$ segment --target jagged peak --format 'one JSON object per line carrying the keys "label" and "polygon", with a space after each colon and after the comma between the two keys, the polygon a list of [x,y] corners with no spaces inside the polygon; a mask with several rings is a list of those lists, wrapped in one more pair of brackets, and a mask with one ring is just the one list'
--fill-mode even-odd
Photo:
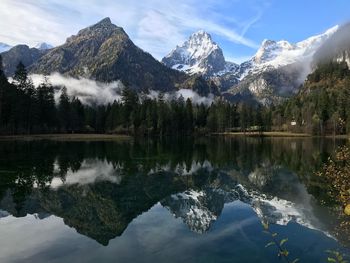
{"label": "jagged peak", "polygon": [[123,28],[117,26],[112,23],[110,18],[106,17],[97,23],[80,30],[77,35],[74,35],[68,38],[67,41],[68,42],[74,41],[77,37],[94,35],[98,34],[109,35],[116,32],[119,33],[125,34],[127,37],[127,35],[123,29]]}
{"label": "jagged peak", "polygon": [[103,18],[100,22],[96,23],[98,24],[112,24],[112,22],[110,18],[108,17]]}
{"label": "jagged peak", "polygon": [[168,66],[178,70],[184,71],[190,74],[211,74],[216,73],[225,69],[225,59],[222,51],[218,44],[214,42],[210,34],[203,30],[198,30],[189,36],[189,38],[182,44],[180,46],[178,45],[161,61]]}
{"label": "jagged peak", "polygon": [[218,47],[218,46],[213,40],[210,34],[203,30],[199,30],[191,35],[189,38],[182,46],[191,45],[209,45]]}
{"label": "jagged peak", "polygon": [[268,39],[264,39],[261,44],[261,47],[264,47],[269,46],[277,43],[276,42],[276,41]]}
{"label": "jagged peak", "polygon": [[[118,27],[112,23],[110,18],[108,17],[107,17],[105,18],[93,25],[88,27],[87,29],[91,30],[102,29],[114,29]],[[84,29],[79,32],[79,33],[84,31],[86,29]]]}
{"label": "jagged peak", "polygon": [[206,38],[212,39],[210,34],[204,30],[202,29],[200,30],[199,30],[193,33],[190,37],[190,38],[199,37],[208,37]]}

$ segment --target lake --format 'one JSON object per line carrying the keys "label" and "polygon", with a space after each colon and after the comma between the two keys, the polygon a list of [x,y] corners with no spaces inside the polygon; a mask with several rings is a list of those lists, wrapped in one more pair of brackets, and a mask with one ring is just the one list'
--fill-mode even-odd
{"label": "lake", "polygon": [[[289,138],[215,137],[194,139],[137,140],[80,142],[30,141],[1,141],[0,147],[0,262],[241,262],[284,262],[278,256],[277,245],[268,245],[273,238],[286,241],[283,245],[289,252],[290,263],[297,257],[302,262],[327,262],[327,250],[337,250],[347,253],[348,237],[343,237],[337,229],[337,218],[334,212],[334,200],[329,199],[324,181],[314,174],[338,147],[347,143],[343,140],[308,138]],[[270,234],[264,232],[262,222],[268,223]]]}

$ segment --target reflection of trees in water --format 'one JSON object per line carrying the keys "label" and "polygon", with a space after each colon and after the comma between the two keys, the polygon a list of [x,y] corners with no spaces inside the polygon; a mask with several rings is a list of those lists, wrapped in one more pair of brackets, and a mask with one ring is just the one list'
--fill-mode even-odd
{"label": "reflection of trees in water", "polygon": [[[310,191],[317,196],[321,191],[322,185],[312,175],[334,145],[322,144],[311,139],[207,138],[195,140],[190,139],[168,140],[145,140],[129,142],[53,142],[49,141],[17,142],[1,142],[0,153],[0,168],[1,172],[0,195],[3,203],[14,203],[7,208],[13,215],[22,216],[27,213],[51,213],[63,218],[66,224],[75,227],[78,232],[91,237],[103,244],[107,244],[110,239],[121,234],[132,219],[168,196],[191,189],[200,190],[206,187],[219,188],[227,187],[227,191],[235,187],[238,182],[277,196],[286,198],[298,194],[292,185],[301,178]],[[101,182],[82,186],[77,184],[64,184],[54,191],[50,189],[50,184],[54,178],[61,178],[63,182],[67,180],[67,175],[83,170],[87,162],[104,162],[113,166],[118,175],[122,175],[122,179],[119,183]],[[254,174],[264,184],[258,185],[251,174]],[[291,171],[297,172],[299,178],[291,173]]]}
{"label": "reflection of trees in water", "polygon": [[161,170],[165,168],[170,171],[176,171],[179,167],[189,173],[194,164],[202,166],[209,162],[213,167],[221,169],[235,169],[244,177],[255,172],[264,183],[265,189],[276,182],[277,178],[267,180],[266,177],[272,177],[274,167],[282,166],[296,173],[308,187],[310,192],[314,194],[321,194],[322,182],[312,175],[326,159],[331,148],[328,144],[333,142],[321,142],[310,139],[295,139],[225,138],[213,138],[194,141],[190,139],[176,140],[142,140],[131,143],[127,142],[41,142],[1,142],[0,153],[3,157],[0,161],[1,178],[0,195],[3,195],[5,190],[9,188],[13,189],[18,204],[20,204],[24,196],[31,191],[33,185],[43,187],[51,182],[54,177],[59,177],[64,181],[68,171],[76,172],[80,169],[84,160],[96,160],[105,161],[111,164],[125,176],[131,176],[137,173],[147,173]]}

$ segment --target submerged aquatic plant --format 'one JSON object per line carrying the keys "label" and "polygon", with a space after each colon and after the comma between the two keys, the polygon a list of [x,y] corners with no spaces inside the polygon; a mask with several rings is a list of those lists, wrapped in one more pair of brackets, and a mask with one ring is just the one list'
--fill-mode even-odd
{"label": "submerged aquatic plant", "polygon": [[348,263],[347,259],[346,261],[345,259],[346,255],[340,253],[339,251],[328,250],[326,251],[329,255],[327,259],[328,262],[339,263]]}
{"label": "submerged aquatic plant", "polygon": [[[271,239],[271,241],[265,245],[265,249],[266,248],[273,246],[277,248],[278,252],[278,257],[283,259],[285,262],[290,263],[295,263],[300,262],[300,258],[291,259],[290,253],[286,246],[287,241],[288,243],[288,238],[282,238],[282,239],[278,237],[278,233],[274,232],[271,231],[268,222],[263,222],[262,220],[262,225],[264,229],[263,232],[269,235]],[[347,255],[335,250],[326,250],[327,255],[328,253],[327,262],[340,263],[350,263],[347,259],[349,255]]]}
{"label": "submerged aquatic plant", "polygon": [[299,262],[299,259],[297,258],[293,260],[290,259],[290,253],[287,248],[286,245],[287,241],[288,243],[288,238],[279,238],[278,233],[272,232],[271,231],[268,222],[262,222],[262,223],[264,230],[263,232],[269,235],[271,239],[271,241],[265,245],[266,248],[269,247],[273,246],[277,248],[278,252],[278,257],[284,259],[285,262],[290,263],[294,263]]}

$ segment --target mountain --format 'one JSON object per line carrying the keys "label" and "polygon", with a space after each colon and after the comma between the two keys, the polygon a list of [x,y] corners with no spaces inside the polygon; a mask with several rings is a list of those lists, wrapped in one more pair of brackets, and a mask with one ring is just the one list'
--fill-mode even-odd
{"label": "mountain", "polygon": [[209,34],[202,30],[191,35],[189,39],[182,44],[183,45],[178,46],[165,57],[161,60],[164,64],[171,68],[183,71],[190,74],[201,74],[205,76],[210,76],[215,74],[226,69],[226,62],[221,48],[214,42]]}
{"label": "mountain", "polygon": [[41,43],[38,43],[33,47],[40,50],[45,50],[52,49],[53,47],[53,46],[49,44],[44,42],[39,42]]}
{"label": "mountain", "polygon": [[19,62],[21,62],[27,67],[33,64],[34,63],[48,51],[44,50],[40,50],[35,48],[31,48],[26,45],[18,45],[1,54],[3,61],[3,65],[5,74],[8,76],[13,76],[14,73]]}
{"label": "mountain", "polygon": [[265,39],[253,57],[239,65],[231,62],[226,62],[221,48],[214,42],[209,34],[203,31],[195,33],[185,42],[181,45],[176,47],[170,54],[163,58],[162,62],[169,67],[186,72],[190,74],[200,74],[207,78],[211,78],[219,88],[223,96],[230,100],[235,101],[246,100],[257,101],[264,104],[278,103],[286,98],[295,94],[312,69],[312,63],[314,54],[331,36],[337,32],[339,27],[335,26],[322,34],[311,37],[303,41],[296,43],[290,43],[284,40],[278,41]]}
{"label": "mountain", "polygon": [[[63,45],[54,48],[50,50],[35,63],[30,68],[31,73],[44,74],[49,74],[56,72],[75,78],[83,77],[103,82],[109,82],[118,80],[136,90],[148,90],[171,91],[182,88],[191,88],[190,84],[195,84],[198,88],[198,78],[194,79],[181,72],[170,69],[136,46],[122,28],[113,24],[109,18],[106,18],[96,24],[79,31],[77,35],[69,37]],[[201,93],[202,84],[204,90],[210,90],[206,82],[202,82],[197,92]],[[190,79],[194,80],[189,82]]]}
{"label": "mountain", "polygon": [[[337,31],[339,27],[335,26],[324,33],[307,39],[296,44],[292,44],[284,40],[280,41],[264,40],[256,54],[248,61],[240,64],[240,82],[229,90],[229,93],[235,95],[244,92],[249,92],[259,102],[265,104],[278,103],[291,96],[297,93],[301,84],[303,83],[307,76],[312,70],[313,56],[324,43]],[[235,78],[238,74],[233,71]]]}
{"label": "mountain", "polygon": [[7,51],[12,48],[11,47],[11,46],[5,43],[1,43],[0,41],[0,53]]}

